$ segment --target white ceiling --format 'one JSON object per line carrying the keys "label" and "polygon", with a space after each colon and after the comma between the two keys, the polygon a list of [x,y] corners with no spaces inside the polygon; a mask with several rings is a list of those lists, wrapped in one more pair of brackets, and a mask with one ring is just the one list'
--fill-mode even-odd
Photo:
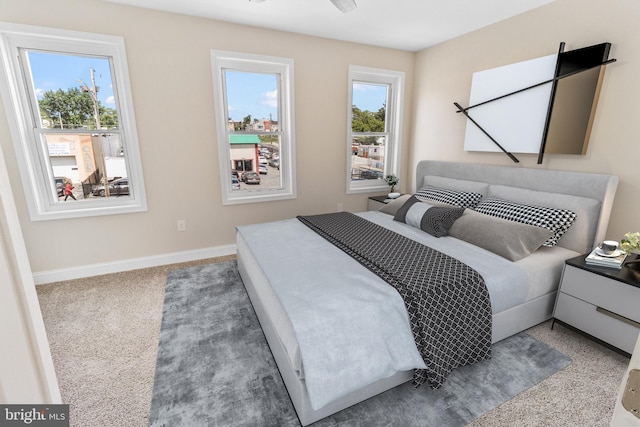
{"label": "white ceiling", "polygon": [[246,0],[105,0],[111,2],[209,18],[243,24],[360,43],[411,51],[417,51],[549,3],[553,0],[357,0],[358,8],[354,11],[343,15],[329,0],[265,0],[261,2]]}

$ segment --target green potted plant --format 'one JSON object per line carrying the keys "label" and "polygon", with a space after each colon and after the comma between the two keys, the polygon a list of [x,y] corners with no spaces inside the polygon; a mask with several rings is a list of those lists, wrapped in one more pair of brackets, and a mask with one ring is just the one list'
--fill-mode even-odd
{"label": "green potted plant", "polygon": [[399,181],[397,177],[393,174],[390,174],[385,176],[385,181],[390,188],[390,192],[388,195],[389,198],[395,198],[401,195],[400,194],[400,193],[395,192],[395,187],[398,183]]}
{"label": "green potted plant", "polygon": [[627,253],[640,252],[640,232],[627,232],[621,241],[621,249]]}
{"label": "green potted plant", "polygon": [[[640,255],[640,232],[627,232],[624,236],[620,243],[621,249],[628,254],[635,253]],[[635,274],[640,275],[640,258],[637,258],[626,262],[625,265],[633,270]]]}

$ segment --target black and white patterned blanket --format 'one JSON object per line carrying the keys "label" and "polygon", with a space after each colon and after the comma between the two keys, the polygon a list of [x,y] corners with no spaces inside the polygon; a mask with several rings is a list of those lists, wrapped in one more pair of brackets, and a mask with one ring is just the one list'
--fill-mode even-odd
{"label": "black and white patterned blanket", "polygon": [[346,212],[306,216],[298,216],[299,220],[358,261],[398,290],[408,311],[412,330],[417,347],[427,367],[414,371],[413,384],[417,387],[427,381],[434,388],[440,387],[453,369],[490,358],[491,352],[492,313],[488,291],[481,275],[465,264],[447,255],[353,214]]}

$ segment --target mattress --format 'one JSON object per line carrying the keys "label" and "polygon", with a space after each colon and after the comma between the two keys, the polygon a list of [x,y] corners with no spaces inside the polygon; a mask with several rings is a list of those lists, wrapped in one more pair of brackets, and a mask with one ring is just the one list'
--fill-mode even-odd
{"label": "mattress", "polygon": [[[269,314],[278,332],[279,337],[300,379],[305,376],[299,342],[288,314],[282,303],[283,298],[270,284],[280,282],[290,282],[291,277],[306,285],[312,283],[322,291],[323,282],[339,280],[343,277],[368,283],[374,286],[389,286],[346,254],[335,255],[336,247],[321,239],[320,244],[315,233],[295,219],[290,219],[271,223],[238,227],[237,240],[238,252],[256,258],[256,271],[252,272],[255,276],[264,278],[256,289],[262,302],[268,307]],[[542,248],[533,254],[515,263],[509,261],[485,250],[451,237],[436,238],[415,228],[394,221],[390,215],[373,211],[357,214],[367,219],[463,261],[476,270],[484,277],[492,301],[492,312],[496,314],[555,291],[559,280],[564,260],[578,254],[562,247]],[[407,320],[403,334],[411,334]],[[310,271],[310,266],[315,263],[321,268]],[[408,352],[415,351],[415,343],[412,348]]]}

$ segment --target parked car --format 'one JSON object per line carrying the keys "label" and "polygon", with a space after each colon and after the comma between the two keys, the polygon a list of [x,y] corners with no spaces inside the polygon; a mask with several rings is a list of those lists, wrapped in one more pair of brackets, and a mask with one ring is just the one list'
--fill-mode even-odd
{"label": "parked car", "polygon": [[244,183],[249,184],[260,184],[261,179],[258,173],[252,171],[248,171],[248,172],[243,173],[241,179]]}
{"label": "parked car", "polygon": [[[109,183],[109,196],[120,195],[129,195],[129,191],[128,178],[120,178],[115,180],[114,180]],[[102,197],[106,196],[106,191],[104,185],[100,185],[93,188],[92,193],[94,196],[98,196]]]}
{"label": "parked car", "polygon": [[273,158],[269,161],[269,165],[279,170],[280,162],[278,158],[273,159]]}
{"label": "parked car", "polygon": [[381,174],[377,172],[370,170],[361,170],[360,173],[360,177],[363,179],[375,179],[382,178]]}
{"label": "parked car", "polygon": [[259,173],[262,174],[267,174],[268,172],[267,165],[263,164],[260,164],[259,167]]}
{"label": "parked car", "polygon": [[231,182],[232,190],[238,190],[242,187],[240,187],[240,182],[238,178],[236,177],[232,177]]}
{"label": "parked car", "polygon": [[259,164],[265,164],[265,166],[268,162],[267,159],[263,156],[259,156]]}

